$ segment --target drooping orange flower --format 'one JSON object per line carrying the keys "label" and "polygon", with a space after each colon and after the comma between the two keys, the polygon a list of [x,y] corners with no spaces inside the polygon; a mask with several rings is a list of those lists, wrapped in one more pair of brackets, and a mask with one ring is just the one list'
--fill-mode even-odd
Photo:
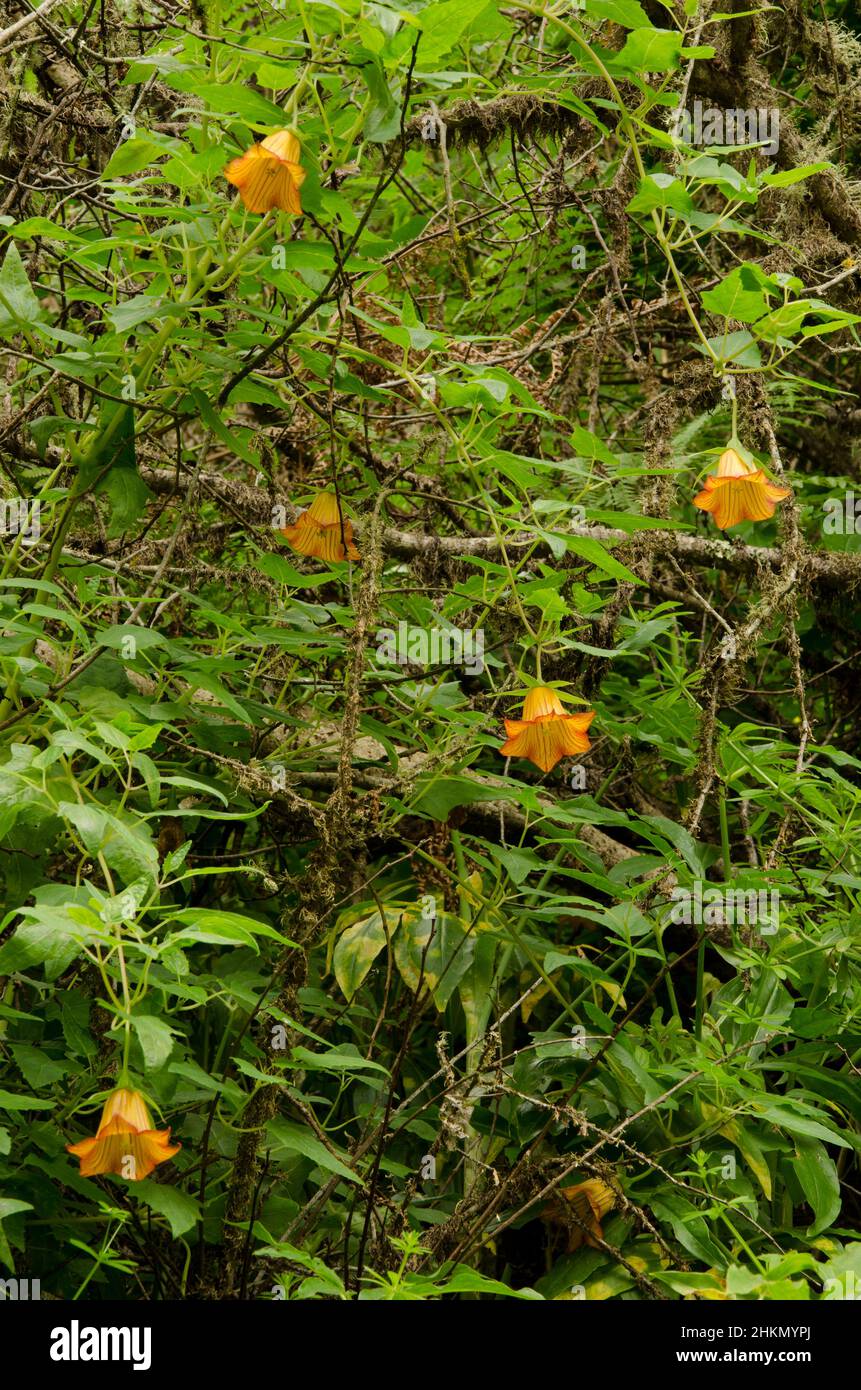
{"label": "drooping orange flower", "polygon": [[300,148],[297,137],[287,130],[281,130],[267,137],[260,143],[252,145],[243,155],[231,161],[224,171],[226,179],[238,188],[245,207],[253,213],[264,213],[276,208],[298,215],[302,214],[299,190],[307,173],[299,162]]}
{"label": "drooping orange flower", "polygon": [[773,516],[776,504],[790,495],[790,489],[774,485],[762,471],[746,463],[734,448],[727,448],[719,458],[717,474],[706,477],[704,489],[693,499],[695,506],[712,514],[718,527],[724,531],[744,521],[760,521],[769,519]]}
{"label": "drooping orange flower", "polygon": [[499,751],[503,756],[528,758],[544,772],[549,772],[561,758],[588,751],[591,745],[586,732],[596,713],[591,710],[573,714],[567,713],[556,690],[539,686],[529,691],[524,702],[522,720],[505,720],[507,739]]}
{"label": "drooping orange flower", "polygon": [[66,1146],[69,1152],[79,1157],[82,1177],[90,1177],[105,1173],[114,1173],[134,1181],[145,1179],[157,1165],[173,1157],[182,1148],[180,1144],[170,1145],[170,1130],[155,1131],[145,1100],[139,1092],[126,1088],[117,1088],[108,1098],[104,1106],[96,1136]]}
{"label": "drooping orange flower", "polygon": [[281,533],[298,553],[318,558],[330,562],[347,559],[358,561],[361,557],[354,543],[352,522],[342,514],[336,494],[328,492],[319,492],[310,507],[301,513],[293,524],[283,529]]}
{"label": "drooping orange flower", "polygon": [[617,1205],[617,1195],[609,1185],[599,1179],[591,1179],[558,1191],[542,1210],[541,1217],[547,1224],[563,1226],[568,1229],[567,1253],[573,1253],[585,1242],[587,1246],[596,1247],[595,1237],[603,1239],[601,1219]]}

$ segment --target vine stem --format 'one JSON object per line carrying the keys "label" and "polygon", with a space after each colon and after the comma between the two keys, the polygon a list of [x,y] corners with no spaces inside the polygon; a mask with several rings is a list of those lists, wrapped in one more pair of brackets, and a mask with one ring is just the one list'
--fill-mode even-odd
{"label": "vine stem", "polygon": [[[61,562],[64,545],[78,505],[93,485],[92,481],[86,483],[87,470],[102,453],[109,452],[123,421],[123,411],[117,410],[102,431],[87,431],[90,440],[83,448],[73,447],[70,451],[70,459],[77,469],[76,477],[69,491],[55,528],[47,559],[40,576],[41,582],[52,582]],[[213,254],[210,248],[204,249],[195,266],[189,268],[186,284],[178,302],[181,306],[191,303],[199,292],[209,290],[226,271],[229,283],[233,271],[250,248],[254,247],[270,225],[267,214],[223,266],[210,270]],[[135,360],[137,386],[145,388],[174,329],[173,320],[169,317],[156,334],[145,342]],[[9,682],[3,699],[0,703],[0,724],[11,714],[17,702],[21,676],[16,670]],[[36,635],[23,648],[22,655],[29,658],[35,649]],[[31,614],[29,626],[35,630],[40,619]],[[149,418],[145,412],[139,424],[138,429],[145,428]],[[228,227],[230,216],[228,211],[221,229]]]}
{"label": "vine stem", "polygon": [[[701,922],[697,956],[696,977],[696,1001],[695,1034],[697,1041],[701,1040],[705,1010],[704,983],[705,967],[705,952],[707,940],[705,924]],[[721,841],[725,884],[729,885],[732,880],[731,856],[725,792],[722,788],[718,801]]]}
{"label": "vine stem", "polygon": [[[641,180],[646,178],[646,170],[631,118],[614,79],[600,58],[579,32],[558,15],[549,14],[540,7],[518,2],[516,8],[553,22],[564,31],[589,58],[605,81],[620,111],[620,125],[628,142]],[[662,221],[653,208],[650,215],[654,226],[656,239],[663,253],[689,319],[707,355],[716,364],[719,358],[700,324],[689,298],[684,282],[676,264]]]}

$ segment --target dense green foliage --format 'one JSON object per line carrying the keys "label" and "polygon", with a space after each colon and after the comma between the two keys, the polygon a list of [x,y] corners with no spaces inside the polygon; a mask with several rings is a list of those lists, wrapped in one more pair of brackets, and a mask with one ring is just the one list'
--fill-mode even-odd
{"label": "dense green foliage", "polygon": [[[861,256],[861,34],[847,4],[534,0],[295,0],[61,2],[17,29],[25,7],[5,6],[0,144],[0,345],[6,389],[0,424],[0,1266],[60,1298],[438,1298],[448,1294],[599,1299],[848,1297],[859,1279],[861,796],[857,670],[861,546],[854,532]],[[123,1082],[140,1091],[182,1150],[146,1177],[84,1176],[66,1146],[95,1135],[104,1098]],[[559,691],[569,714],[594,709],[590,751],[542,769],[499,748],[535,684]],[[224,167],[280,129],[299,137],[302,215],[248,212]],[[693,500],[730,441],[783,495],[773,516],[722,531]],[[297,551],[283,532],[321,491],[337,492],[362,559],[328,562]],[[686,108],[779,113],[779,139],[710,141],[673,121]]]}

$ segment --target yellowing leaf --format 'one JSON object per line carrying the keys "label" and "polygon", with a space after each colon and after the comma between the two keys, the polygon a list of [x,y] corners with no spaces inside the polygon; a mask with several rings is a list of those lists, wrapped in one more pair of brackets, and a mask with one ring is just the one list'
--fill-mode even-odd
{"label": "yellowing leaf", "polygon": [[[386,944],[386,928],[378,910],[342,931],[334,950],[333,963],[336,979],[346,999],[351,1000],[369,972],[374,961]],[[393,929],[389,923],[389,933]]]}

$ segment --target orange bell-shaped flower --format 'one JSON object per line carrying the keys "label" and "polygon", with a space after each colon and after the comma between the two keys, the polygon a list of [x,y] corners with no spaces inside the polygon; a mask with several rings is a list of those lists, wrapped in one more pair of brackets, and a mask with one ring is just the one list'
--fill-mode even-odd
{"label": "orange bell-shaped flower", "polygon": [[145,1179],[157,1165],[173,1157],[182,1146],[178,1144],[170,1145],[170,1130],[155,1131],[143,1096],[138,1091],[119,1087],[107,1098],[96,1136],[66,1146],[69,1152],[79,1157],[81,1176],[90,1177],[105,1173],[114,1173],[134,1181]]}
{"label": "orange bell-shaped flower", "polygon": [[308,509],[300,513],[295,523],[283,529],[281,533],[298,553],[333,562],[347,560],[360,561],[360,555],[353,542],[353,531],[352,522],[342,514],[336,494],[328,492],[319,492]]}
{"label": "orange bell-shaped flower", "polygon": [[727,448],[719,458],[717,474],[706,477],[704,489],[693,499],[695,506],[712,514],[718,527],[724,531],[744,521],[760,521],[769,519],[773,516],[776,504],[790,495],[790,489],[774,485],[762,471],[746,463],[734,448]]}
{"label": "orange bell-shaped flower", "polygon": [[592,710],[574,714],[566,712],[556,691],[550,688],[539,686],[529,691],[524,702],[522,720],[505,720],[507,739],[500,749],[502,756],[527,758],[545,772],[549,772],[561,758],[588,751],[591,746],[586,731],[596,715]]}
{"label": "orange bell-shaped flower", "polygon": [[599,1179],[590,1179],[573,1186],[559,1190],[541,1211],[542,1220],[551,1225],[562,1225],[568,1228],[568,1253],[573,1253],[585,1242],[587,1246],[595,1247],[595,1238],[603,1240],[603,1233],[601,1223],[602,1218],[617,1205],[617,1195],[609,1185]]}
{"label": "orange bell-shaped flower", "polygon": [[267,137],[260,143],[252,145],[244,154],[228,163],[224,173],[228,181],[238,188],[245,207],[252,213],[264,213],[276,208],[298,215],[302,214],[299,190],[307,174],[299,162],[300,146],[296,136],[287,130],[281,130]]}

